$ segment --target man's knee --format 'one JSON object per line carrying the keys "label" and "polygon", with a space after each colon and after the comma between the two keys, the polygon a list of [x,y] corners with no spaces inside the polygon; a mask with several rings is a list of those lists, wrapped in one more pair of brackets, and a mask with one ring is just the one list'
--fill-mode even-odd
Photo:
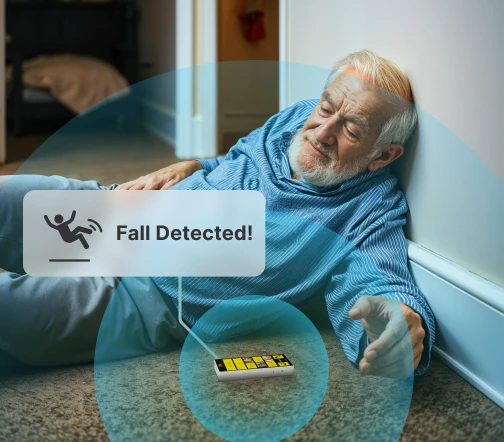
{"label": "man's knee", "polygon": [[119,282],[116,278],[39,278],[9,273],[0,275],[0,350],[4,350],[23,362],[36,365],[52,365],[91,361],[94,353],[94,348],[101,322],[111,298]]}

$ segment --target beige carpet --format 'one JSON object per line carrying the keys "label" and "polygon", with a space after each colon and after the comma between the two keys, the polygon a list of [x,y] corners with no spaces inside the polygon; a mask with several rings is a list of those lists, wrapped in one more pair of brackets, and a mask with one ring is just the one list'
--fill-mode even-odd
{"label": "beige carpet", "polygon": [[[0,440],[13,441],[38,440],[109,440],[99,409],[95,393],[93,364],[45,369],[24,368],[0,375]],[[107,429],[115,436],[111,440],[169,441],[215,441],[222,440],[205,428],[192,414],[185,401],[178,379],[178,363],[181,350],[175,349],[113,364],[98,372],[100,379],[108,385],[107,394],[101,396],[100,409],[105,412]],[[319,322],[318,326],[326,346],[330,364],[329,386],[320,408],[306,426],[286,440],[291,441],[370,441],[393,440],[388,437],[393,429],[399,434],[403,422],[393,418],[397,405],[397,389],[401,387],[396,381],[360,375],[345,357],[338,341],[328,324]],[[504,441],[504,411],[497,406],[435,358],[428,373],[416,379],[410,408],[400,441]],[[208,371],[208,391],[215,400],[214,406],[226,406],[225,397],[232,398],[244,411],[265,399],[273,391],[280,396],[296,389],[304,380],[286,377],[220,384],[209,366],[199,372]],[[255,340],[246,345],[254,348],[278,345],[278,341],[274,343]],[[295,416],[296,408],[285,412]]]}
{"label": "beige carpet", "polygon": [[158,138],[145,133],[110,133],[103,134],[64,136],[53,136],[48,138],[44,135],[35,135],[17,139],[10,137],[8,141],[8,150],[19,150],[30,156],[22,160],[17,160],[0,166],[0,175],[25,174],[60,175],[85,180],[96,180],[105,185],[127,181],[156,170],[178,161],[175,156],[173,147]]}

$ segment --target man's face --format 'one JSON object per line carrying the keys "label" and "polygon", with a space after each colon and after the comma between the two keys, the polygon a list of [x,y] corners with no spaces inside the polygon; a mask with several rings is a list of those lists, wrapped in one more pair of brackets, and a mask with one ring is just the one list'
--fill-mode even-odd
{"label": "man's face", "polygon": [[313,184],[321,186],[334,186],[363,172],[374,159],[370,157],[371,151],[379,135],[382,125],[392,113],[393,107],[382,99],[376,86],[357,77],[355,71],[347,71],[338,75],[323,93],[320,102],[314,109],[301,130],[294,139],[289,149],[289,159],[295,176]]}

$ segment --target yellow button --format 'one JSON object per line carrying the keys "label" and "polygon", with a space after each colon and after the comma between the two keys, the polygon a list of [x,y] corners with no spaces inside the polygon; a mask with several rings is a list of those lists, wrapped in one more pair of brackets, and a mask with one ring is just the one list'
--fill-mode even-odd
{"label": "yellow button", "polygon": [[244,363],[242,359],[240,358],[234,358],[233,360],[235,364],[239,371],[240,370],[246,370],[247,368]]}
{"label": "yellow button", "polygon": [[253,360],[256,362],[263,362],[263,361],[262,357],[258,356],[257,357],[253,357]]}
{"label": "yellow button", "polygon": [[246,364],[249,369],[255,369],[257,368],[255,363],[251,362],[253,363],[248,363]]}
{"label": "yellow button", "polygon": [[283,359],[284,357],[285,356],[281,354],[279,355],[273,355],[273,358],[276,359]]}
{"label": "yellow button", "polygon": [[230,371],[235,371],[236,369],[234,365],[232,360],[230,359],[223,359],[223,361],[225,365],[227,370]]}
{"label": "yellow button", "polygon": [[279,362],[278,365],[281,366],[288,366],[291,365],[287,362]]}
{"label": "yellow button", "polygon": [[266,361],[266,362],[269,368],[270,367],[275,367],[277,366],[276,362],[272,361]]}

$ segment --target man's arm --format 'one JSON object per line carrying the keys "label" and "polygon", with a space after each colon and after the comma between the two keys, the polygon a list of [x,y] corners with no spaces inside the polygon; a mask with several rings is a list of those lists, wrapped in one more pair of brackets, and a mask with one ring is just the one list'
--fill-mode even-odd
{"label": "man's arm", "polygon": [[[326,298],[330,317],[334,328],[341,341],[347,357],[353,362],[359,365],[363,373],[382,374],[384,365],[395,371],[394,364],[413,362],[415,351],[421,350],[415,374],[421,374],[426,371],[430,361],[430,351],[434,341],[435,330],[433,315],[423,295],[414,283],[407,267],[407,254],[406,243],[402,226],[406,223],[404,215],[393,219],[387,219],[377,226],[372,227],[362,243],[343,259],[341,272],[333,276]],[[369,361],[359,359],[366,356],[373,350]],[[412,344],[417,344],[417,348],[412,348]],[[373,297],[370,301],[366,296]]]}
{"label": "man's arm", "polygon": [[226,156],[223,155],[216,158],[208,159],[198,159],[198,160],[202,167],[206,172],[210,172],[212,171],[222,163],[226,157]]}

